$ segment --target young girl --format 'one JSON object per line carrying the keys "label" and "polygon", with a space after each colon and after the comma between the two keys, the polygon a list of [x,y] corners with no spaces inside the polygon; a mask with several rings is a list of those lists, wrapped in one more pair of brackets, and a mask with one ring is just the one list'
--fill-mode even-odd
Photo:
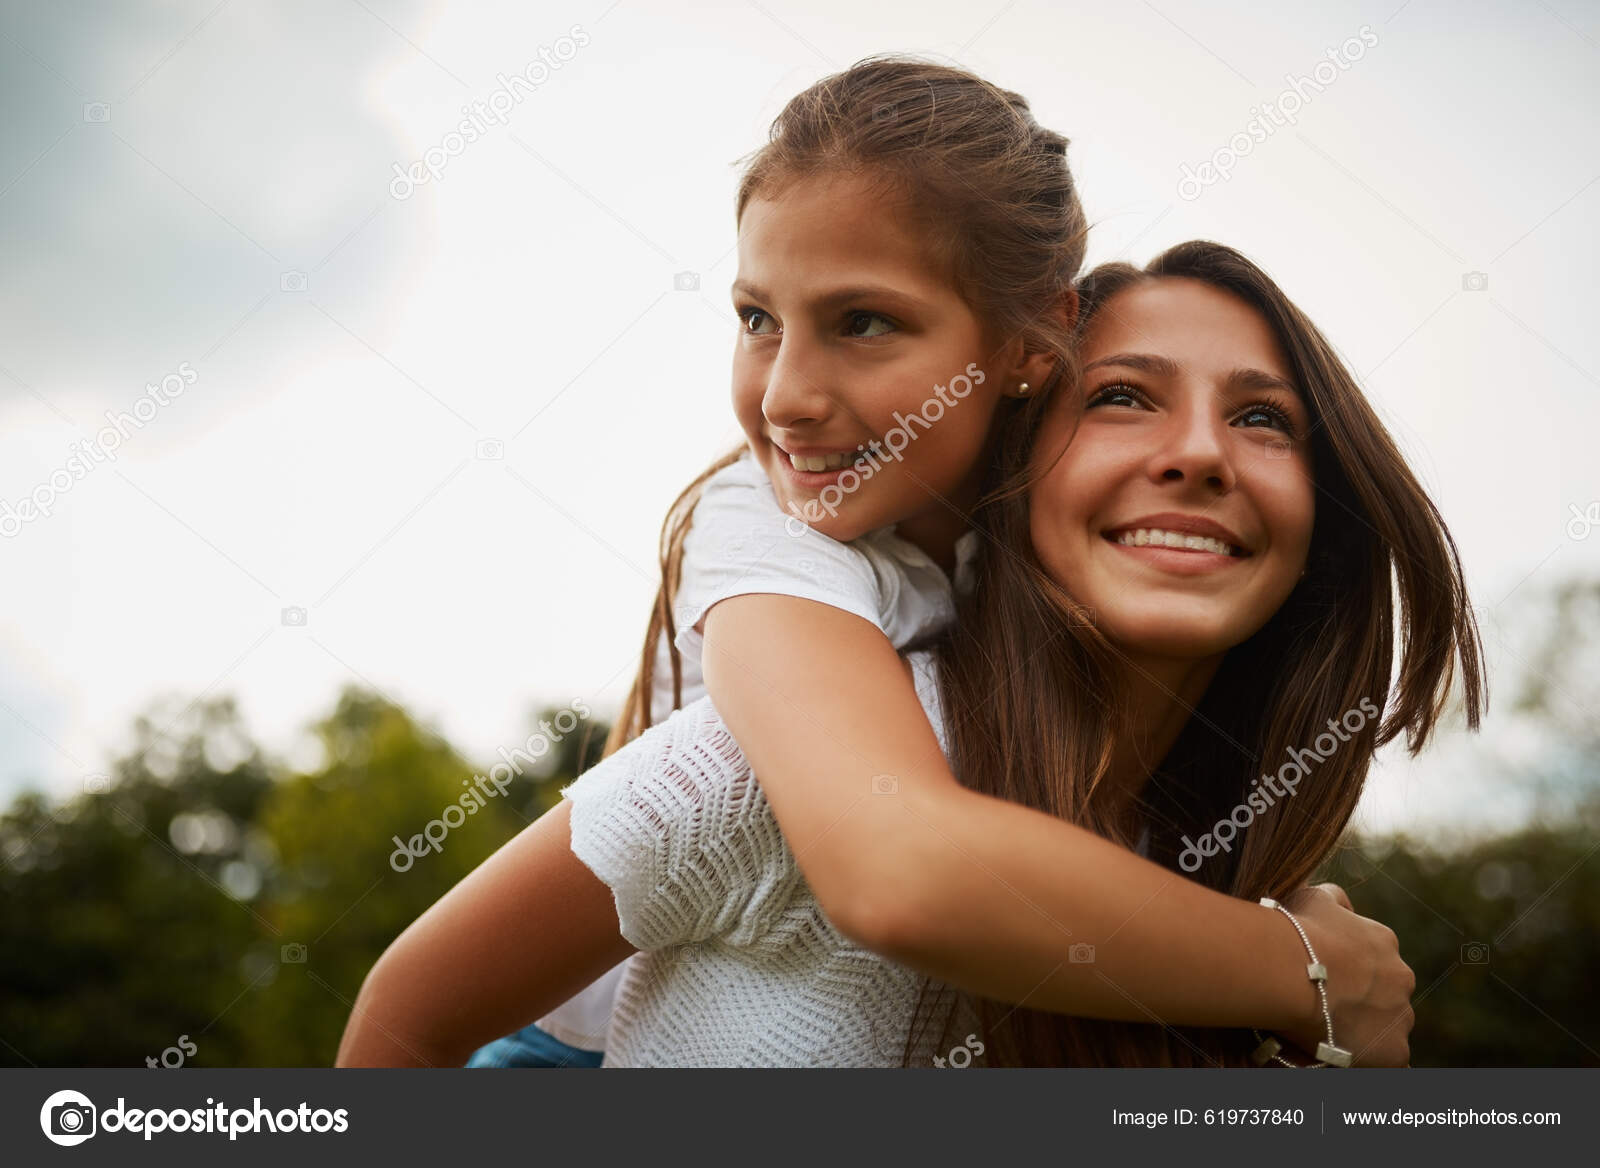
{"label": "young girl", "polygon": [[[1072,824],[991,799],[975,805],[950,777],[929,727],[903,672],[885,632],[909,573],[870,559],[863,548],[880,526],[852,515],[855,506],[886,504],[878,518],[916,536],[923,554],[947,565],[955,559],[955,525],[944,520],[946,497],[975,498],[978,475],[954,476],[937,457],[916,465],[882,458],[869,481],[866,458],[853,485],[839,472],[818,487],[811,460],[879,442],[888,455],[942,433],[970,406],[995,405],[945,372],[921,404],[906,399],[893,409],[866,388],[906,390],[893,376],[958,333],[992,339],[998,322],[1022,320],[1024,332],[992,349],[1005,359],[972,359],[989,384],[1025,400],[1017,429],[1027,432],[1043,406],[1027,404],[1027,372],[1047,391],[1066,368],[1058,340],[1066,312],[1029,321],[1025,274],[1050,270],[1054,249],[1076,234],[1035,231],[1039,214],[1075,212],[1058,140],[1023,120],[1021,99],[1005,99],[1003,121],[1020,131],[968,151],[966,170],[950,164],[960,153],[941,131],[976,124],[969,98],[993,99],[994,91],[967,76],[927,66],[879,61],[823,83],[809,101],[797,99],[792,141],[817,151],[774,152],[792,168],[769,167],[743,198],[754,234],[782,259],[771,263],[741,245],[741,283],[758,283],[767,300],[748,309],[740,356],[764,390],[755,410],[741,409],[758,456],[780,473],[779,452],[808,469],[776,487],[810,524],[850,538],[853,521],[869,534],[846,549],[867,561],[841,560],[868,588],[868,603],[834,605],[760,591],[782,581],[758,580],[757,594],[736,596],[683,624],[704,627],[708,671],[740,669],[759,676],[764,697],[791,690],[801,701],[786,706],[767,747],[740,735],[750,753],[767,752],[762,783],[828,918],[880,948],[919,947],[913,962],[986,994],[1084,1014],[1125,1017],[1131,1000],[1178,1022],[1238,1025],[1251,1022],[1310,1032],[1314,995],[1288,978],[1302,963],[1273,913],[1181,882]],[[569,915],[528,920],[547,958],[595,924],[581,910],[596,909],[603,927],[582,935],[613,961],[629,951],[615,934],[617,907],[588,870],[540,851],[554,841],[565,850],[565,804],[509,846],[407,933],[369,978],[369,1006],[412,979],[398,976],[435,928],[501,881],[537,877],[577,898]],[[1385,929],[1315,902],[1304,919],[1331,970],[1349,973],[1331,987],[1336,1019],[1372,1035],[1402,1016],[1394,1002],[1354,992],[1374,971],[1406,977]],[[1067,963],[1063,918],[1122,931],[1117,947],[1102,949],[1097,970]],[[596,950],[544,972],[540,1001],[550,1003],[598,973]],[[508,1010],[490,986],[474,983],[466,1029],[488,1017],[525,1021],[528,998]],[[944,281],[918,269],[929,243],[896,253],[909,223],[950,250]],[[1014,187],[1004,181],[1027,155],[1000,146],[1025,142],[1060,173],[1054,204],[1036,166]],[[968,841],[962,855],[981,860],[982,880],[965,873],[958,889],[936,869],[952,867],[944,850],[957,837]],[[806,637],[817,627],[860,650],[819,666]],[[939,180],[913,209],[886,179],[924,172]],[[452,928],[451,953],[470,965],[476,950],[492,965],[485,937]],[[843,279],[823,281],[804,265],[830,238],[847,240],[829,261]],[[876,289],[865,310],[841,310],[830,295],[847,283]],[[893,506],[913,474],[928,505],[911,513]],[[939,450],[982,454],[987,434],[981,440],[953,432]],[[371,1036],[359,1008],[346,1047],[360,1053]],[[803,531],[784,538],[836,552],[821,533]],[[1031,296],[1032,304],[1071,306],[1058,292]],[[964,935],[941,927],[950,909],[967,923]],[[761,606],[777,602],[779,621],[764,630]],[[854,155],[839,146],[840,127],[856,131]],[[410,1022],[426,1032],[431,997]],[[719,706],[741,703],[736,676]],[[667,628],[674,611],[665,597],[656,621]],[[720,549],[735,556],[747,545],[742,534]],[[920,896],[941,887],[966,903]],[[1032,242],[1032,262],[1004,266]],[[835,709],[820,720],[804,708],[811,702]],[[960,287],[960,307],[941,294]],[[847,200],[829,207],[816,191]],[[897,127],[900,153],[885,149]],[[887,678],[878,693],[862,678]],[[950,213],[966,197],[966,219]],[[757,651],[737,652],[745,634]],[[786,769],[784,746],[798,744]],[[1027,335],[1048,347],[1029,350]],[[1204,915],[1209,936],[1193,926]]]}
{"label": "young girl", "polygon": [[[741,331],[733,362],[733,403],[749,442],[690,487],[669,516],[663,579],[679,583],[657,599],[638,682],[618,723],[613,748],[703,692],[701,622],[708,609],[733,596],[783,595],[856,618],[862,629],[895,653],[931,640],[954,616],[951,577],[976,548],[976,535],[960,538],[986,464],[993,424],[1031,390],[1046,395],[1067,363],[1071,284],[1082,262],[1086,221],[1065,159],[1066,139],[1035,124],[1025,101],[962,71],[905,59],[880,57],[818,83],[791,101],[748,166],[738,193],[739,275],[733,290]],[[595,1065],[621,968],[535,1026],[476,1054],[471,1065]],[[822,642],[806,651],[828,670],[848,670],[851,659]],[[746,642],[728,639],[725,652],[761,654],[765,632]],[[916,707],[911,688],[898,676],[890,679]]]}

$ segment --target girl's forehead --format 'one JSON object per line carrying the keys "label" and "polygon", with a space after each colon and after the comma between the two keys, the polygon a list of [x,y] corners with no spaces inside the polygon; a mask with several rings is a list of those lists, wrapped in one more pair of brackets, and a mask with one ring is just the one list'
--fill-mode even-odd
{"label": "girl's forehead", "polygon": [[845,173],[803,177],[749,200],[739,223],[738,250],[742,267],[757,264],[774,267],[768,279],[775,280],[792,273],[839,267],[846,260],[852,268],[886,268],[910,278],[937,284],[952,283],[923,211],[898,187],[862,174]]}

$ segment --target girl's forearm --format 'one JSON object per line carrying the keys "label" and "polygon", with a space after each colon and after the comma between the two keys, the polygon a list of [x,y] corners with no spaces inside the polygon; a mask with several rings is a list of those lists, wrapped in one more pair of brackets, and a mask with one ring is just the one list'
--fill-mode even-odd
{"label": "girl's forearm", "polygon": [[635,951],[620,934],[613,891],[573,854],[570,844],[570,801],[564,800],[500,848],[416,920],[388,948],[364,980],[337,1056],[339,1066],[463,1066],[474,1050],[543,1016]]}
{"label": "girl's forearm", "polygon": [[1045,814],[960,788],[869,801],[856,811],[866,818],[853,825],[880,842],[873,851],[877,870],[861,878],[888,894],[863,896],[862,944],[970,992],[1039,1009],[1093,1017],[1180,1025],[1302,1030],[1318,1009],[1317,993],[1306,977],[1306,954],[1291,924],[1271,909],[1205,888],[1088,831]]}
{"label": "girl's forearm", "polygon": [[[1180,1024],[1304,1029],[1317,1003],[1299,940],[1290,924],[1270,909],[1211,891],[1063,819],[963,789],[951,773],[902,661],[880,631],[856,617],[793,597],[749,596],[722,602],[707,615],[704,666],[712,698],[751,764],[810,885],[834,924],[861,944],[972,992],[1068,1014]],[[1094,961],[1072,961],[1074,945],[1094,946]]]}

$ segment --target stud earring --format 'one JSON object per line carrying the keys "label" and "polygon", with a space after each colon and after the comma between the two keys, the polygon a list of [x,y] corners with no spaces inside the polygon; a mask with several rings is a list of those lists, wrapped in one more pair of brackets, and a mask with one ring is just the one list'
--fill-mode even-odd
{"label": "stud earring", "polygon": [[1029,383],[1025,381],[1019,383],[1017,390],[1018,396],[1027,396],[1030,391]]}

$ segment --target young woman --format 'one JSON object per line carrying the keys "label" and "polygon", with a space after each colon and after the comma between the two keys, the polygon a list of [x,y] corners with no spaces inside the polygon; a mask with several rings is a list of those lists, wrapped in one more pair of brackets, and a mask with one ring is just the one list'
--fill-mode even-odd
{"label": "young woman", "polygon": [[[1442,520],[1332,347],[1268,276],[1233,249],[1201,241],[1169,249],[1142,271],[1119,263],[1098,268],[1082,282],[1082,414],[1055,410],[1030,448],[1019,431],[1003,458],[1010,480],[979,521],[992,553],[981,558],[979,591],[963,612],[941,661],[953,767],[969,788],[1067,818],[1121,843],[1149,829],[1151,859],[1246,902],[1294,890],[1329,856],[1355,809],[1373,751],[1404,731],[1412,754],[1424,747],[1459,667],[1467,723],[1476,729],[1486,698],[1480,646],[1455,547]],[[1240,1060],[1238,1035],[1098,1021],[989,1002],[981,1011],[1001,1060],[1034,1065],[1197,1065]]]}
{"label": "young woman", "polygon": [[[778,799],[751,780],[749,764],[708,702],[696,703],[618,753],[569,790],[574,799],[535,824],[409,929],[372,972],[347,1032],[340,1063],[457,1061],[499,1023],[529,1017],[637,941],[651,949],[625,978],[612,1037],[618,1063],[875,1062],[858,1036],[905,1033],[904,1058],[934,1050],[910,1027],[909,965],[975,994],[983,1045],[993,1061],[1026,1063],[1243,1062],[1254,1041],[1176,1027],[1270,1026],[1308,1050],[1323,1036],[1298,937],[1273,911],[1203,886],[1285,896],[1318,864],[1348,819],[1374,746],[1405,729],[1415,750],[1426,740],[1458,659],[1471,721],[1482,705],[1477,645],[1448,533],[1324,340],[1256,268],[1209,243],[1174,249],[1145,272],[1103,270],[1086,288],[1085,387],[1047,410],[1034,445],[1025,418],[1003,432],[1004,489],[981,515],[981,584],[941,667],[954,764],[971,789],[880,773],[833,817],[877,880],[826,903],[824,844],[799,845]],[[1404,1063],[1411,983],[1389,932],[1312,893],[1291,901],[1326,964],[1337,1034],[1365,1063]],[[1398,687],[1390,703],[1391,569],[1396,573],[1403,644]],[[494,972],[475,967],[512,923],[538,940],[513,943]],[[1141,825],[1162,868],[1117,846]],[[941,712],[927,684],[917,687],[937,726]],[[822,771],[813,782],[823,802],[837,785]],[[1027,1003],[995,1019],[990,999]],[[845,937],[895,959],[873,959]]]}

